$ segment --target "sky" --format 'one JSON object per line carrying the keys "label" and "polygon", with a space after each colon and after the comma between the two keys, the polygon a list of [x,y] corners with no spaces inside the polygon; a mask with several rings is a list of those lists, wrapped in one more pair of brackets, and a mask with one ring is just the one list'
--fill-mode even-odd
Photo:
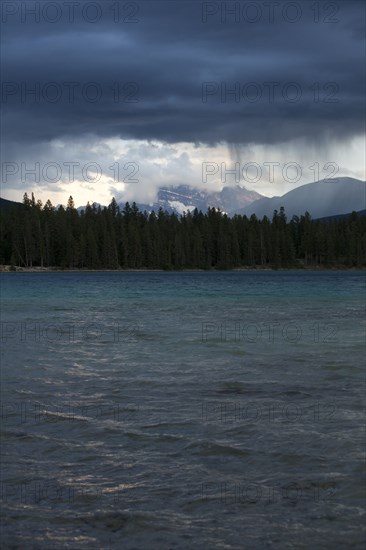
{"label": "sky", "polygon": [[37,199],[64,205],[71,194],[77,205],[85,205],[87,201],[108,204],[113,196],[122,201],[153,202],[159,187],[187,184],[197,188],[217,191],[226,185],[241,185],[267,196],[281,195],[300,185],[328,177],[345,176],[365,179],[365,4],[361,1],[277,1],[203,2],[195,0],[137,1],[5,1],[1,3],[2,50],[1,59],[2,84],[1,93],[1,185],[3,198],[21,201],[24,192],[34,192]]}

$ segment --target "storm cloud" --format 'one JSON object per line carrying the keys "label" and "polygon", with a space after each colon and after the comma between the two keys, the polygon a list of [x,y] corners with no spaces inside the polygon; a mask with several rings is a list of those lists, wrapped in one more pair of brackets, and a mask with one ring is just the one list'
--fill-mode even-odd
{"label": "storm cloud", "polygon": [[[315,162],[319,178],[328,176],[327,166],[338,164],[339,174],[362,177],[363,168],[362,137],[365,122],[364,109],[365,82],[363,77],[365,58],[364,27],[365,7],[363,2],[257,1],[251,2],[150,1],[12,1],[1,2],[2,47],[1,122],[2,186],[8,198],[19,200],[21,192],[34,189],[63,203],[71,192],[81,203],[87,200],[108,201],[112,195],[148,202],[153,200],[160,186],[185,184],[217,190],[229,183],[224,173],[237,163],[258,162],[264,175],[266,161],[279,164],[274,180],[260,178],[254,189],[269,196],[282,193],[313,179]],[[207,161],[224,168],[208,181],[202,179],[202,167]],[[301,178],[289,181],[284,175],[288,162],[298,162],[301,168]],[[138,183],[122,177],[116,181],[114,168],[116,161],[123,176],[134,166],[139,175]],[[100,166],[103,177],[94,179],[82,169],[92,163]],[[79,164],[73,179],[67,171],[70,162]],[[53,177],[50,163],[62,169],[61,177]],[[253,188],[252,182],[244,179],[240,183]],[[41,175],[33,175],[35,166]]]}
{"label": "storm cloud", "polygon": [[153,139],[169,142],[217,143],[221,142],[274,144],[301,138],[312,140],[345,138],[362,132],[364,91],[362,78],[364,59],[362,28],[365,8],[362,2],[337,2],[328,4],[304,2],[269,2],[83,2],[2,2],[3,51],[2,74],[3,133],[9,141],[49,141],[58,137],[92,134],[102,137],[118,136],[124,139]]}

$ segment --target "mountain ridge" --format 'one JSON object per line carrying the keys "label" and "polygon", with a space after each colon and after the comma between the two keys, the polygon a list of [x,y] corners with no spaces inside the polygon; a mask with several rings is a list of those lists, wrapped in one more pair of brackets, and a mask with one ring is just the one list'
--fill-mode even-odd
{"label": "mountain ridge", "polygon": [[156,201],[152,204],[136,203],[140,210],[150,212],[154,210],[156,212],[161,208],[169,213],[175,213],[181,215],[185,212],[192,211],[196,208],[204,212],[210,207],[220,208],[220,210],[229,214],[235,210],[239,204],[243,207],[254,201],[264,197],[264,196],[257,192],[238,185],[234,186],[226,186],[221,191],[211,192],[204,190],[196,189],[187,185],[178,185],[180,186],[163,187],[159,189]]}
{"label": "mountain ridge", "polygon": [[237,214],[245,215],[249,218],[253,213],[261,220],[263,216],[272,217],[274,210],[278,210],[283,206],[289,219],[295,215],[301,215],[307,210],[313,218],[323,218],[338,215],[346,214],[353,211],[359,211],[366,208],[366,182],[358,179],[347,177],[342,177],[305,184],[290,191],[281,196],[271,197],[273,198],[264,197],[253,202],[249,205],[236,211]]}
{"label": "mountain ridge", "polygon": [[[267,197],[241,186],[225,187],[220,191],[210,192],[193,188],[187,185],[183,185],[160,188],[156,201],[152,204],[136,203],[140,211],[157,212],[160,208],[165,211],[179,215],[196,209],[205,213],[209,207],[219,209],[230,216],[237,214],[249,217],[254,213],[259,220],[265,216],[272,218],[274,211],[284,207],[287,218],[291,219],[293,215],[301,216],[308,210],[313,219],[320,219],[348,215],[352,212],[361,212],[366,209],[366,182],[354,178],[344,177],[309,183],[298,187],[281,196]],[[5,209],[22,203],[0,198],[0,208]],[[86,209],[85,205],[77,208],[78,212]],[[119,205],[122,209],[126,203],[119,201]],[[104,207],[98,203],[93,202],[96,207]]]}

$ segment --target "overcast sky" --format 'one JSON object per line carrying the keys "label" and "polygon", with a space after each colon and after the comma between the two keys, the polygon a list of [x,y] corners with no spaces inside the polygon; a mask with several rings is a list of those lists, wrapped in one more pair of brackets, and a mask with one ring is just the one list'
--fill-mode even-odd
{"label": "overcast sky", "polygon": [[2,1],[2,197],[20,201],[24,192],[34,191],[37,198],[63,204],[71,193],[77,205],[93,200],[107,205],[113,195],[122,200],[153,201],[158,187],[183,184],[215,190],[238,183],[268,196],[282,194],[299,185],[336,174],[365,179],[364,105],[365,95],[365,4],[361,1],[234,2],[166,1],[123,2],[104,0],[99,2],[58,0],[53,2]]}

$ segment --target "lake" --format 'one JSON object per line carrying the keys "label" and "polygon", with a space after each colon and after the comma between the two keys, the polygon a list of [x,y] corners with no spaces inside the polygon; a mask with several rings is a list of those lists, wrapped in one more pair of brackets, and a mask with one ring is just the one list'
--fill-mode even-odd
{"label": "lake", "polygon": [[212,549],[363,548],[365,543],[364,399],[365,395],[365,271],[251,271],[243,272],[113,272],[1,273],[1,316],[2,548],[21,549]]}

